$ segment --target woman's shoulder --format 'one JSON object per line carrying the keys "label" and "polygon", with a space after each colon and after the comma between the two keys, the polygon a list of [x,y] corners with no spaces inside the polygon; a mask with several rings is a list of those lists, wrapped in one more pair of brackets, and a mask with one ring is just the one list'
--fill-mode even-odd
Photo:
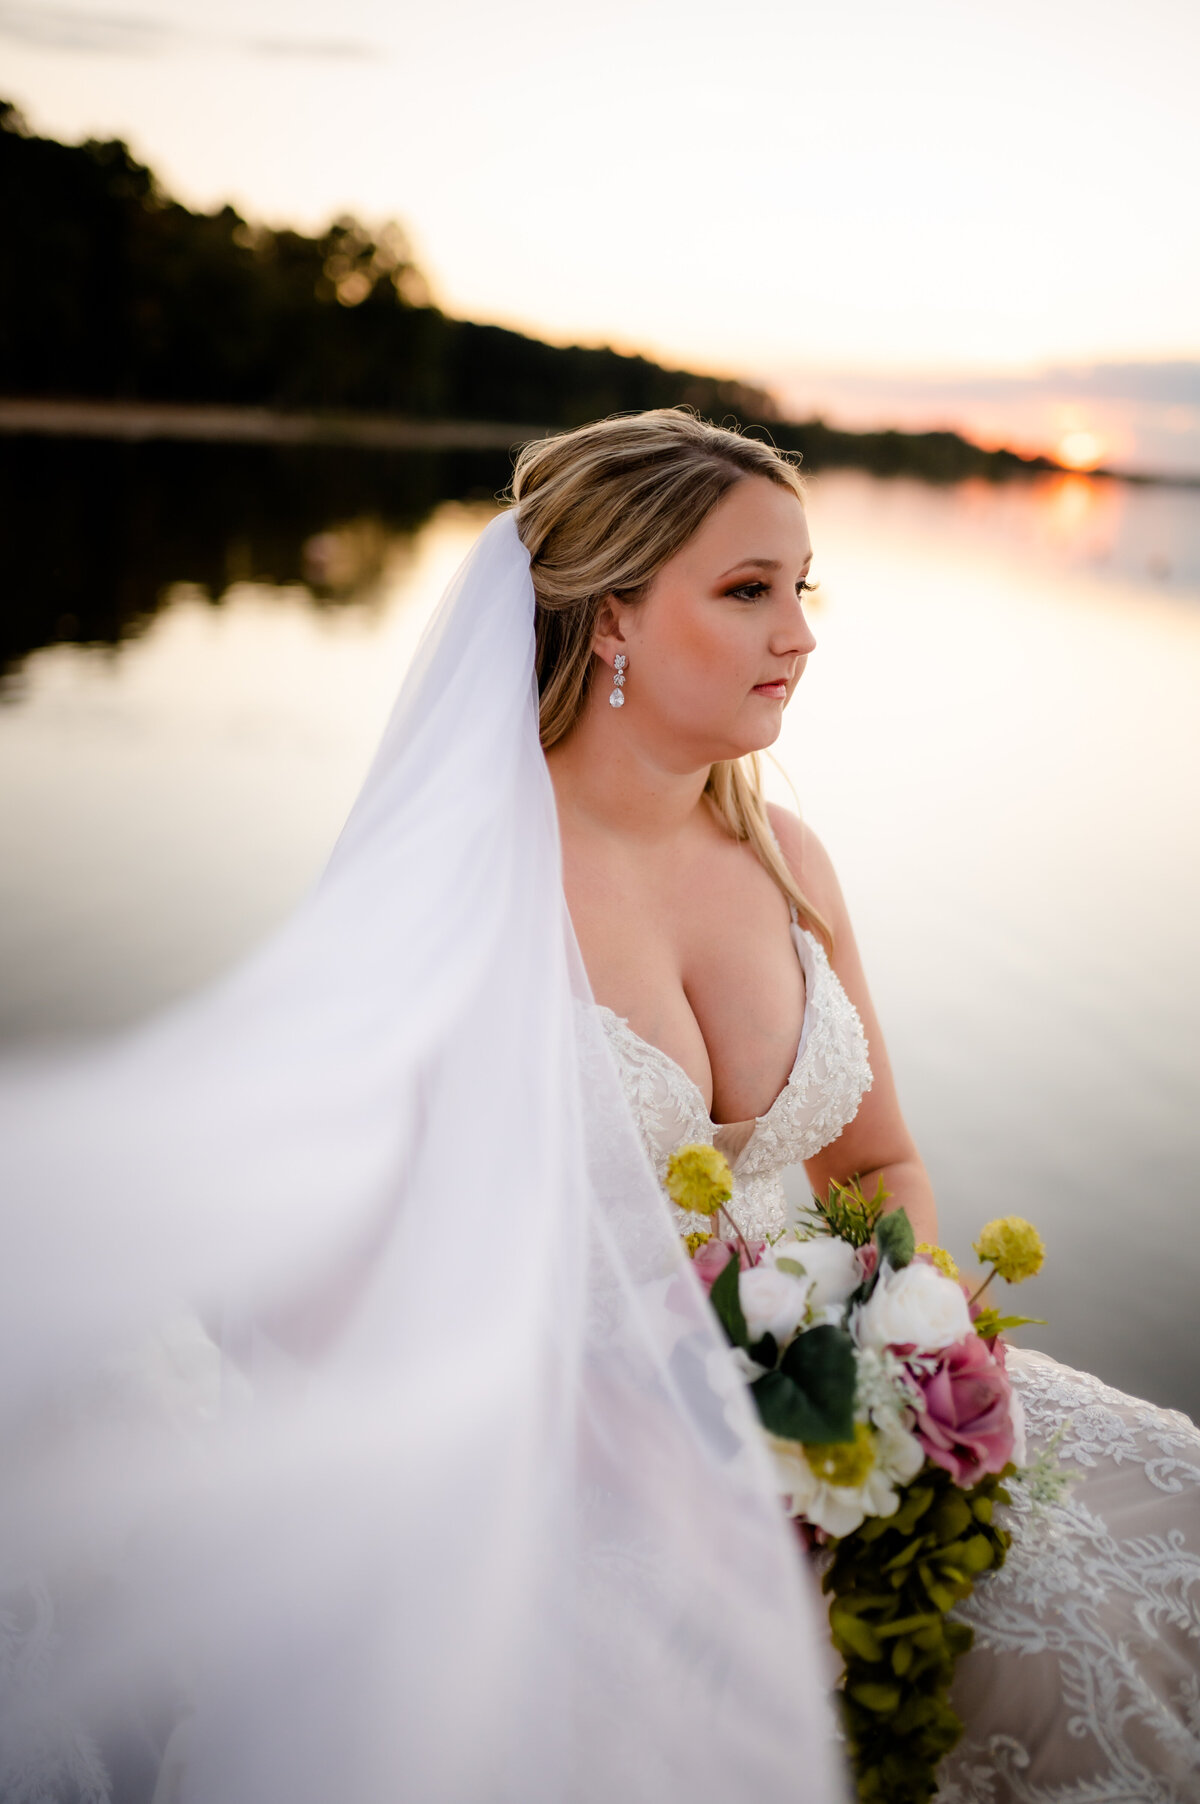
{"label": "woman's shoulder", "polygon": [[800,816],[779,804],[767,803],[766,810],[784,860],[804,895],[826,920],[834,924],[845,915],[845,904],[832,860],[820,838]]}

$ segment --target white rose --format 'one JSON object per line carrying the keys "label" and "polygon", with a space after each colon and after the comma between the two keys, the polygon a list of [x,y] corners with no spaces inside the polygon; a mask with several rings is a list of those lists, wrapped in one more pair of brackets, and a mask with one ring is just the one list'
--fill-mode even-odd
{"label": "white rose", "polygon": [[739,1279],[739,1298],[751,1345],[769,1332],[781,1343],[793,1335],[806,1314],[810,1283],[807,1278],[799,1278],[768,1265],[760,1265],[741,1272]]}
{"label": "white rose", "polygon": [[844,1240],[830,1236],[801,1241],[794,1238],[786,1238],[776,1243],[769,1253],[772,1263],[782,1258],[800,1263],[811,1282],[810,1301],[813,1307],[823,1309],[828,1305],[844,1302],[861,1281],[861,1273],[854,1248]]}
{"label": "white rose", "polygon": [[934,1352],[957,1342],[972,1330],[966,1299],[960,1286],[930,1265],[915,1261],[897,1272],[885,1264],[874,1293],[856,1314],[855,1333],[860,1345],[881,1351],[885,1346],[913,1345],[920,1351]]}

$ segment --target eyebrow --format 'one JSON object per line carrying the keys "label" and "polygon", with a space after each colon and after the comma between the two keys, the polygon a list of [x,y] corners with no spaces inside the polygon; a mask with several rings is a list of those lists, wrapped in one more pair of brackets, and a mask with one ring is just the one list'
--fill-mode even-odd
{"label": "eyebrow", "polygon": [[[780,561],[768,558],[751,556],[740,560],[728,569],[718,580],[724,580],[736,572],[748,568],[752,567],[771,572],[776,572],[782,567]],[[805,567],[811,563],[813,556],[811,550],[804,562]]]}

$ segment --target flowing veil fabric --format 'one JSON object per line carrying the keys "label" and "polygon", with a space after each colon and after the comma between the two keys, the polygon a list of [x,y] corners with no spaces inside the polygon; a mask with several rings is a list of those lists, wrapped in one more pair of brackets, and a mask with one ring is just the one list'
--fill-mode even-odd
{"label": "flowing veil fabric", "polygon": [[270,941],[221,983],[113,1043],[9,1064],[0,1083],[4,1243],[0,1258],[0,1408],[3,1412],[0,1795],[8,1799],[104,1798],[154,1723],[173,1732],[171,1786],[185,1804],[551,1803],[566,1800],[823,1801],[842,1796],[817,1619],[752,1419],[641,1150],[595,1015],[563,898],[554,796],[538,741],[529,561],[509,511],[483,531],[430,624],[363,789],[318,886]]}

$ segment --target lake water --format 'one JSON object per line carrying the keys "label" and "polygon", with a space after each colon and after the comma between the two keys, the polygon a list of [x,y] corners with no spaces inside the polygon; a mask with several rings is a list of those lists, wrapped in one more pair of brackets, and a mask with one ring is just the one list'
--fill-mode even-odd
{"label": "lake water", "polygon": [[[937,488],[837,472],[811,479],[810,510],[821,586],[812,619],[819,643],[776,752],[841,869],[910,1121],[938,1188],[945,1241],[962,1254],[988,1216],[1018,1211],[1038,1222],[1050,1247],[1047,1272],[1014,1300],[1051,1323],[1022,1337],[1131,1390],[1200,1415],[1200,1047],[1200,876],[1195,783],[1200,765],[1200,493],[1067,477]],[[318,871],[350,803],[427,612],[507,479],[502,459],[33,443],[0,447],[7,678],[0,707],[0,961],[0,1036],[10,1043],[125,1023],[218,971],[279,919]]]}

